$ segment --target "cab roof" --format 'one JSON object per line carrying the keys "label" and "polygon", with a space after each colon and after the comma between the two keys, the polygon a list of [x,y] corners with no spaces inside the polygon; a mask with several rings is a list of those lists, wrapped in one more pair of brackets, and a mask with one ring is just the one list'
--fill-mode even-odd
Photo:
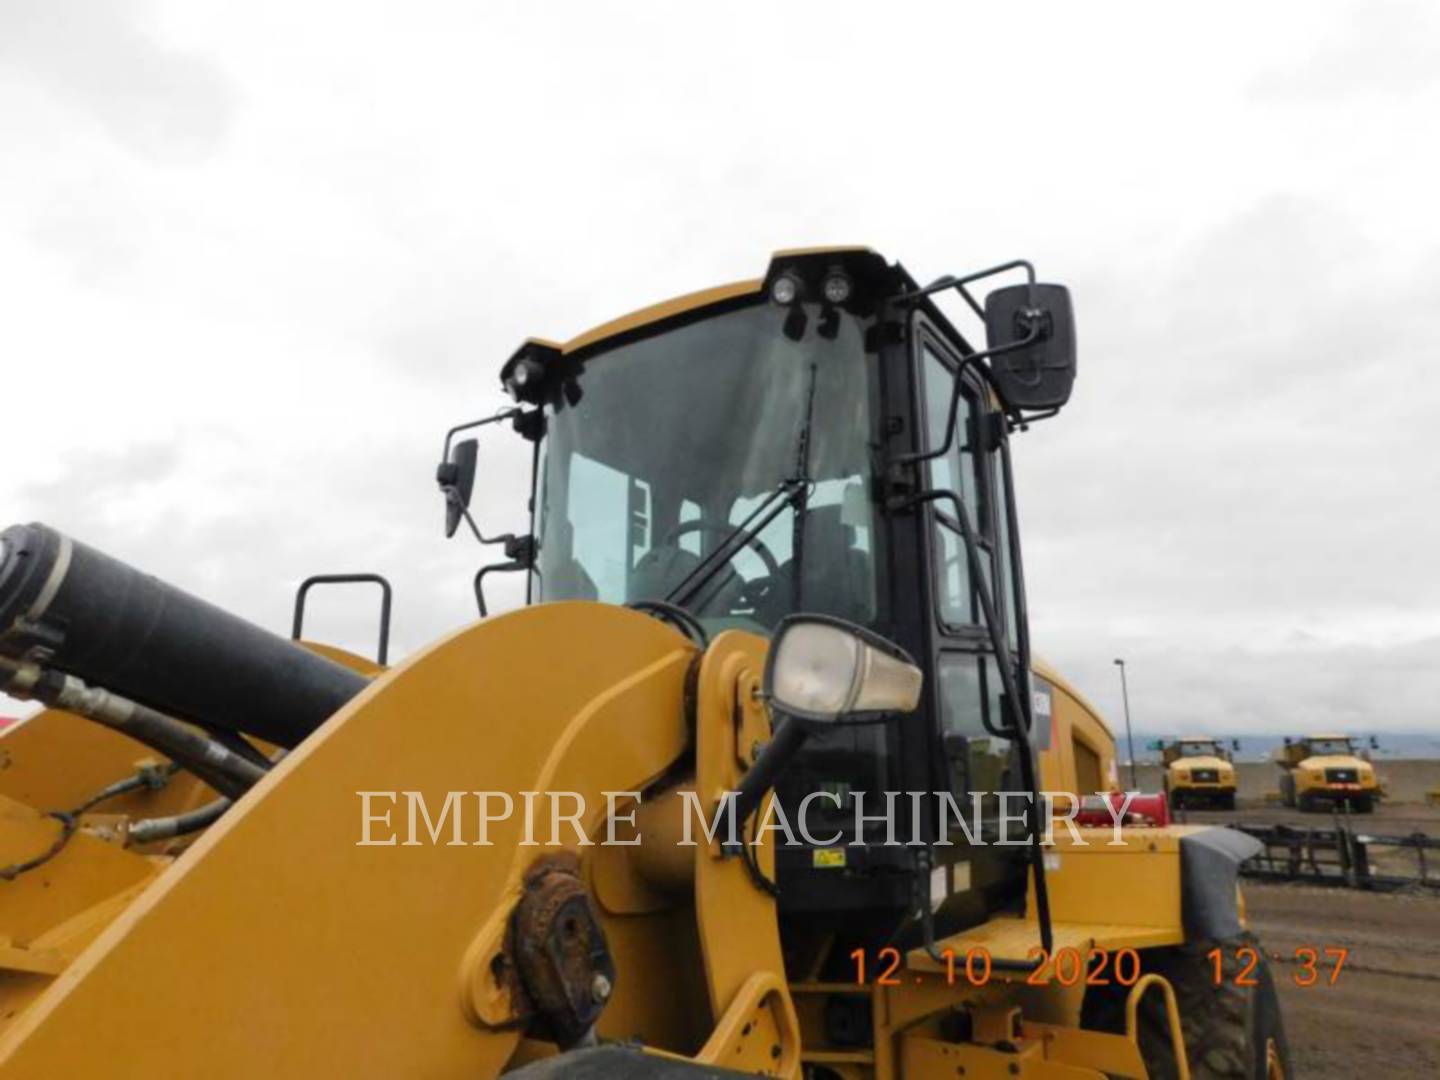
{"label": "cab roof", "polygon": [[862,245],[837,245],[777,250],[770,255],[770,269],[764,277],[753,278],[700,290],[651,304],[600,324],[562,343],[540,338],[530,338],[530,342],[558,350],[562,354],[568,354],[588,348],[610,338],[629,333],[655,323],[705,307],[761,293],[777,262],[820,256],[877,256],[873,249]]}

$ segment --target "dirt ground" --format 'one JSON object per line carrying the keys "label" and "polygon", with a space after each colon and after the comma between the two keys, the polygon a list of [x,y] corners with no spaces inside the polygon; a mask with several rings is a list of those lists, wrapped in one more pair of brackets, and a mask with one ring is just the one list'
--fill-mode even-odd
{"label": "dirt ground", "polygon": [[[1269,955],[1280,992],[1295,1072],[1300,1077],[1440,1077],[1440,896],[1368,893],[1349,889],[1246,882],[1245,895],[1252,926]],[[1323,950],[1326,946],[1350,949],[1335,985],[1328,985],[1328,975],[1309,988],[1296,985],[1297,975],[1304,978],[1295,950],[1308,947]]]}
{"label": "dirt ground", "polygon": [[[1251,923],[1270,958],[1277,979],[1296,1075],[1303,1077],[1440,1077],[1440,890],[1413,889],[1402,893],[1385,894],[1335,887],[1246,881],[1244,889]],[[1406,836],[1417,832],[1440,838],[1440,807],[1417,802],[1382,802],[1371,815],[1349,815],[1348,826],[1371,835]],[[1185,811],[1183,818],[1192,823],[1245,823],[1330,828],[1334,820],[1330,812],[1309,813],[1243,800],[1237,812]],[[1348,948],[1349,954],[1334,986],[1326,975],[1311,987],[1296,985],[1304,973],[1297,949]],[[1390,874],[1419,875],[1414,851],[1376,848],[1371,851],[1378,868]],[[1431,853],[1426,872],[1440,879],[1440,853]]]}

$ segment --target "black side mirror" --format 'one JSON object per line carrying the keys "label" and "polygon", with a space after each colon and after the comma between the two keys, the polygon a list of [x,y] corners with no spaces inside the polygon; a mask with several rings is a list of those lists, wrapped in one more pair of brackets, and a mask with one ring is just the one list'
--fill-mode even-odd
{"label": "black side mirror", "polygon": [[1239,738],[1233,738],[1231,741],[1232,750],[1237,751],[1241,750],[1241,744]]}
{"label": "black side mirror", "polygon": [[988,293],[984,306],[988,349],[994,353],[990,361],[994,381],[1007,409],[1058,410],[1070,399],[1077,368],[1075,326],[1070,294],[1064,286],[1038,283],[1004,287]]}
{"label": "black side mirror", "polygon": [[472,498],[478,457],[478,441],[472,437],[454,444],[447,460],[438,465],[436,476],[437,482],[446,497],[445,535],[452,538]]}
{"label": "black side mirror", "polygon": [[1378,751],[1379,747],[1378,738],[1373,735],[1369,737],[1369,747]]}

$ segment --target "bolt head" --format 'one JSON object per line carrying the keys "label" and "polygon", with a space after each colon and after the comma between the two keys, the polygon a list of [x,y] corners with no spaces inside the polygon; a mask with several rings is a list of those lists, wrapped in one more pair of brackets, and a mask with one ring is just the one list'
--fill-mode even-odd
{"label": "bolt head", "polygon": [[612,981],[604,973],[597,973],[592,981],[591,988],[592,1000],[599,1004],[608,1000],[613,990]]}

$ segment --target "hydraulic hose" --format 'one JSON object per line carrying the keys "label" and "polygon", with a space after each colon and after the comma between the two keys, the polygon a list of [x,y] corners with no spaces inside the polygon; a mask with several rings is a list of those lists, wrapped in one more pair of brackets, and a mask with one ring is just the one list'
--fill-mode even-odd
{"label": "hydraulic hose", "polygon": [[17,663],[0,656],[0,687],[17,698],[38,700],[51,707],[66,710],[115,730],[149,746],[195,774],[226,797],[237,798],[265,774],[265,770],[179,720],[101,688],[90,687],[74,676],[45,669],[34,663]]}
{"label": "hydraulic hose", "polygon": [[212,729],[245,732],[280,746],[293,747],[369,684],[367,678],[44,525],[13,526],[0,534],[0,655],[19,661],[31,660],[112,691],[163,714]]}
{"label": "hydraulic hose", "polygon": [[219,819],[232,804],[232,799],[221,798],[187,813],[138,821],[132,824],[128,831],[129,843],[137,845],[187,835],[205,828]]}

